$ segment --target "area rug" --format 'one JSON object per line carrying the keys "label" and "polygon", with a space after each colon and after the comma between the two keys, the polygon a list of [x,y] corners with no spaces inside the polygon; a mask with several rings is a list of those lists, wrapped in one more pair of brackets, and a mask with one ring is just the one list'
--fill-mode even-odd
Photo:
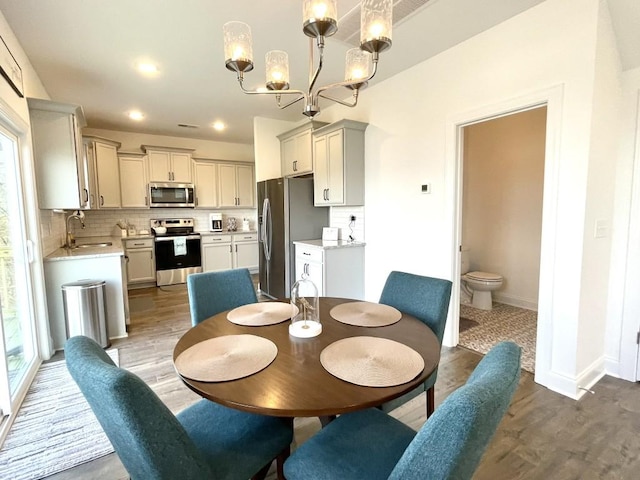
{"label": "area rug", "polygon": [[[113,452],[112,446],[79,389],[67,370],[65,360],[42,364],[29,390],[0,452],[0,477],[17,480],[30,480],[39,479],[95,459]],[[106,351],[116,364],[119,364],[117,348]]]}
{"label": "area rug", "polygon": [[[475,308],[469,305],[461,304],[460,309],[461,322],[460,327],[459,344],[464,347],[485,354],[497,343],[504,340],[509,340],[518,344],[522,349],[521,366],[525,370],[534,374],[535,364],[537,317],[537,312],[509,305],[494,302],[492,310],[488,311]],[[463,329],[462,318],[475,322],[477,325]]]}

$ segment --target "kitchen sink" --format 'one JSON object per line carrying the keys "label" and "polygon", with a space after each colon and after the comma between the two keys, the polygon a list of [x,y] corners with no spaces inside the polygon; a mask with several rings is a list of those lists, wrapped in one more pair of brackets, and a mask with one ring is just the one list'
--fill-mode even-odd
{"label": "kitchen sink", "polygon": [[112,242],[97,242],[95,243],[85,243],[76,245],[75,248],[81,248],[100,247],[105,247],[112,246]]}

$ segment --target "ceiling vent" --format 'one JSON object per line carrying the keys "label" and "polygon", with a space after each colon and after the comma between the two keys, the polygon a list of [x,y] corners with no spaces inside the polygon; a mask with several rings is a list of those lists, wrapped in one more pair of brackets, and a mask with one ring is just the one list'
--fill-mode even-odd
{"label": "ceiling vent", "polygon": [[197,125],[189,124],[184,124],[180,123],[182,124],[178,124],[178,127],[194,129],[196,129],[201,128]]}
{"label": "ceiling vent", "polygon": [[[338,21],[339,29],[332,37],[342,41],[355,47],[360,46],[360,18],[361,12],[360,3]],[[393,8],[393,25],[397,26],[430,3],[433,3],[437,0],[395,0]]]}

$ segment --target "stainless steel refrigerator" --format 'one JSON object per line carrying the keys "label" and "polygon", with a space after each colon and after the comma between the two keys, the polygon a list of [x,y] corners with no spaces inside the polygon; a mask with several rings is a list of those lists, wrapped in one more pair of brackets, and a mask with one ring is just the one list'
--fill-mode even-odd
{"label": "stainless steel refrigerator", "polygon": [[320,239],[322,235],[322,228],[329,225],[329,207],[313,207],[313,178],[278,178],[257,183],[258,209],[259,255],[259,287],[261,293],[272,298],[284,298],[289,297],[291,287],[295,279],[295,253],[293,241],[300,240]]}

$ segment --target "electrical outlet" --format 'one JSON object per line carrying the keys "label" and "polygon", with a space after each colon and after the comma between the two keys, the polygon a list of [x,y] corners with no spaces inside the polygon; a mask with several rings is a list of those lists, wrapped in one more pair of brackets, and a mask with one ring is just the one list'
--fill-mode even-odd
{"label": "electrical outlet", "polygon": [[355,215],[350,215],[350,220],[351,222],[355,222],[356,218]]}

